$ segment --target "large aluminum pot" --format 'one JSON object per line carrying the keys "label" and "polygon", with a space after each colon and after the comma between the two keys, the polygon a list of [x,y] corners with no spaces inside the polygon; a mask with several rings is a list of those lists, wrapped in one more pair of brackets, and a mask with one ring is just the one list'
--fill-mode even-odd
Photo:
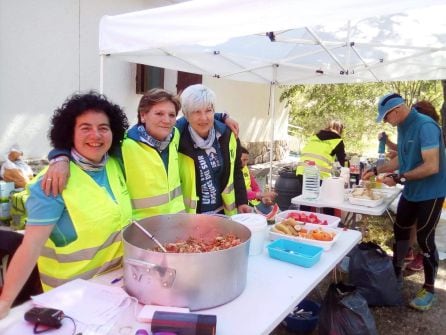
{"label": "large aluminum pot", "polygon": [[124,251],[124,276],[125,288],[130,295],[136,297],[141,303],[180,307],[187,307],[193,310],[206,309],[227,303],[241,294],[246,286],[247,268],[249,249],[249,245],[251,234],[249,229],[239,223],[223,217],[204,215],[182,214],[171,214],[151,217],[138,222],[162,243],[175,242],[179,240],[185,240],[189,237],[204,239],[213,238],[219,234],[233,233],[243,241],[240,245],[224,250],[202,253],[167,253],[151,251],[157,246],[135,225],[131,224],[123,231]]}

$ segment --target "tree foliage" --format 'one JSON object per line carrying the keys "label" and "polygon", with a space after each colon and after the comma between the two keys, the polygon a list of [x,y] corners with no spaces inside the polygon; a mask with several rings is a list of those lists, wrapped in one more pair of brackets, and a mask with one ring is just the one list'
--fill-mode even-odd
{"label": "tree foliage", "polygon": [[410,106],[420,100],[430,100],[438,110],[443,99],[440,81],[413,81],[411,82],[369,83],[361,84],[336,84],[298,85],[286,87],[281,96],[281,100],[285,101],[290,110],[289,117],[289,123],[303,128],[302,132],[305,138],[325,127],[328,121],[332,119],[340,119],[345,125],[343,136],[347,152],[358,153],[376,152],[377,146],[377,134],[382,131],[395,135],[397,131],[388,124],[376,124],[377,109],[376,105],[380,96],[389,92],[396,92],[402,95]]}

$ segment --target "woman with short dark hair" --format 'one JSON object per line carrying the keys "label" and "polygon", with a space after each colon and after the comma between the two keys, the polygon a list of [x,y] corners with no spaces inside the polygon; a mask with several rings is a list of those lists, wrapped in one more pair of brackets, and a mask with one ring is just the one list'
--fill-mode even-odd
{"label": "woman with short dark hair", "polygon": [[88,279],[121,266],[123,254],[121,230],[128,225],[131,219],[131,205],[120,164],[108,154],[114,147],[119,146],[128,125],[126,116],[119,106],[112,103],[104,96],[93,92],[85,94],[76,94],[69,98],[53,115],[49,135],[51,142],[59,147],[70,150],[72,159],[69,165],[70,179],[62,193],[56,197],[46,196],[39,185],[44,169],[29,185],[29,197],[26,203],[28,218],[23,241],[15,253],[7,271],[5,283],[0,300],[0,319],[6,315],[37,262],[43,290],[48,290],[76,278]]}

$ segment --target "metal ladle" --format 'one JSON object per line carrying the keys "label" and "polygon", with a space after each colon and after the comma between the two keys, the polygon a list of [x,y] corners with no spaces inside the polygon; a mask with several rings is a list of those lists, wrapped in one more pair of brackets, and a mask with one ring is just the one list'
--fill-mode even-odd
{"label": "metal ladle", "polygon": [[160,249],[165,253],[167,253],[167,251],[163,245],[148,231],[137,222],[138,221],[133,220],[132,223],[135,225],[146,235],[154,242],[155,242]]}

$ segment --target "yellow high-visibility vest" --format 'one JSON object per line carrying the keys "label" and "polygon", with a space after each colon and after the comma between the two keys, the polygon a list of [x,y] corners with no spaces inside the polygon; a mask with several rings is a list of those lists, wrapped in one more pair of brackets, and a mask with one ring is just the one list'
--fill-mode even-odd
{"label": "yellow high-visibility vest", "polygon": [[129,224],[131,219],[131,206],[129,196],[121,169],[116,160],[110,157],[107,162],[105,167],[109,183],[115,199],[114,201],[107,191],[96,183],[92,178],[73,162],[70,163],[70,177],[66,187],[61,194],[77,235],[77,239],[65,246],[58,247],[49,238],[47,241],[38,260],[38,267],[43,288],[45,291],[65,283],[76,278],[89,279],[97,275],[121,266],[123,254],[123,247],[121,237],[121,230]]}
{"label": "yellow high-visibility vest", "polygon": [[[245,186],[247,191],[251,191],[251,177],[249,169],[246,165],[242,168],[243,178],[244,176]],[[251,199],[253,200],[249,200],[249,204],[253,206],[259,205],[260,201],[256,199]]]}
{"label": "yellow high-visibility vest", "polygon": [[305,164],[304,162],[308,160],[314,161],[319,170],[320,178],[323,179],[331,176],[332,166],[334,162],[335,157],[331,153],[334,149],[343,139],[339,139],[321,140],[315,135],[310,137],[308,142],[302,150],[299,162],[296,169],[296,175],[303,175],[304,166]]}
{"label": "yellow high-visibility vest", "polygon": [[178,152],[179,134],[176,128],[174,135],[169,145],[168,171],[166,171],[163,161],[156,149],[128,138],[125,139],[122,146],[122,151],[128,189],[130,194],[133,210],[133,218],[138,220],[156,215],[184,212],[185,210],[181,189],[179,171]]}

